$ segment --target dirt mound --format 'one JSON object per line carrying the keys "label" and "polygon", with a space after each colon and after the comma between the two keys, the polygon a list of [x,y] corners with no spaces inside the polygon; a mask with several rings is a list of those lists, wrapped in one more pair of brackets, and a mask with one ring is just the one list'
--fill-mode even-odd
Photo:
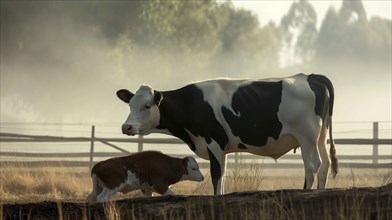
{"label": "dirt mound", "polygon": [[293,190],[259,191],[233,193],[220,196],[173,196],[119,200],[115,202],[91,205],[81,203],[59,202],[48,202],[17,204],[3,204],[3,219],[122,219],[248,219],[312,219],[318,217],[325,219],[392,219],[392,183],[382,187],[369,188],[334,189],[318,190]]}

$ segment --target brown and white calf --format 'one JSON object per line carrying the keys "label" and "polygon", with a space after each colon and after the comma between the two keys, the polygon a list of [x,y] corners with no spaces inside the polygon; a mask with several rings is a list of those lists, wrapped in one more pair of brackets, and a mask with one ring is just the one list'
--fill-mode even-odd
{"label": "brown and white calf", "polygon": [[171,157],[160,152],[154,151],[146,151],[144,152],[136,153],[128,156],[113,158],[97,163],[92,169],[91,174],[93,185],[92,191],[87,197],[87,202],[101,202],[110,200],[115,193],[120,192],[125,193],[139,189],[141,189],[145,196],[151,197],[153,191],[162,195],[171,195],[175,194],[169,188],[169,186],[183,180],[202,181],[204,178],[194,157],[177,158]]}

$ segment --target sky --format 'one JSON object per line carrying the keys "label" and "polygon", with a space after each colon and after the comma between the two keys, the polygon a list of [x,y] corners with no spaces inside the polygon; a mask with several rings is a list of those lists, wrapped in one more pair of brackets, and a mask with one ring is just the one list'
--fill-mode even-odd
{"label": "sky", "polygon": [[[269,0],[239,0],[235,1],[232,1],[234,6],[239,8],[243,8],[252,11],[258,17],[260,25],[263,26],[267,24],[272,21],[276,24],[280,23],[281,18],[287,13],[291,5],[296,0],[281,0],[277,1]],[[392,19],[392,0],[368,0],[366,1],[362,1],[364,6],[366,9],[368,17],[369,18],[375,15],[385,18]],[[313,6],[317,13],[318,17],[318,28],[320,27],[323,19],[326,13],[330,7],[334,7],[335,9],[339,9],[342,4],[342,0],[336,0],[332,1],[328,0],[319,0],[315,1],[309,1]]]}

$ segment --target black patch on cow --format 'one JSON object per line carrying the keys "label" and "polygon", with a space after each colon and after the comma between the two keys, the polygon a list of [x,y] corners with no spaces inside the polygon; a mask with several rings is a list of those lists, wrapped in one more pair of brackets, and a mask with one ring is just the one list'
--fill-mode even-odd
{"label": "black patch on cow", "polygon": [[218,180],[222,177],[221,168],[221,166],[219,162],[210,150],[207,147],[208,155],[209,153],[210,165],[210,169],[212,180],[213,185],[214,189],[214,193],[216,196],[217,192]]}
{"label": "black patch on cow", "polygon": [[247,147],[242,143],[240,143],[236,146],[240,149],[247,149]]}
{"label": "black patch on cow", "polygon": [[277,82],[254,82],[249,85],[240,87],[233,95],[232,100],[232,109],[234,110],[235,114],[228,108],[222,106],[221,110],[232,131],[235,136],[239,136],[242,142],[248,144],[258,146],[264,146],[267,142],[268,137],[273,137],[274,139],[278,139],[282,128],[282,124],[278,119],[277,113],[281,102],[282,92],[282,81]]}
{"label": "black patch on cow", "polygon": [[211,137],[205,137],[205,140],[207,144],[210,144],[212,141]]}
{"label": "black patch on cow", "polygon": [[324,119],[327,115],[330,108],[329,106],[328,89],[329,89],[327,85],[326,84],[325,79],[329,81],[325,76],[312,74],[308,76],[307,80],[308,82],[310,87],[314,93],[316,98],[315,113],[319,116]]}
{"label": "black patch on cow", "polygon": [[194,135],[204,137],[207,143],[211,143],[213,139],[218,143],[223,151],[228,142],[228,138],[223,127],[216,119],[212,108],[208,103],[204,101],[202,91],[192,84],[176,90],[161,92],[162,98],[159,108],[160,112],[160,123],[157,129],[167,129],[175,136],[179,138],[189,145],[192,151],[196,151],[195,146],[186,130],[190,132]]}

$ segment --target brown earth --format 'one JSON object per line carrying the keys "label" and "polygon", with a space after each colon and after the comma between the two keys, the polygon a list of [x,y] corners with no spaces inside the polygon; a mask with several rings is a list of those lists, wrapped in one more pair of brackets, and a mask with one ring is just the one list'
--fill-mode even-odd
{"label": "brown earth", "polygon": [[110,203],[88,205],[83,203],[61,202],[55,202],[51,201],[35,203],[15,204],[3,204],[1,210],[3,219],[253,219],[354,219],[392,219],[392,183],[381,187],[374,187],[343,189],[309,190],[287,190],[265,191],[254,191],[228,194],[221,196],[173,196],[146,198],[139,198],[120,200]]}

